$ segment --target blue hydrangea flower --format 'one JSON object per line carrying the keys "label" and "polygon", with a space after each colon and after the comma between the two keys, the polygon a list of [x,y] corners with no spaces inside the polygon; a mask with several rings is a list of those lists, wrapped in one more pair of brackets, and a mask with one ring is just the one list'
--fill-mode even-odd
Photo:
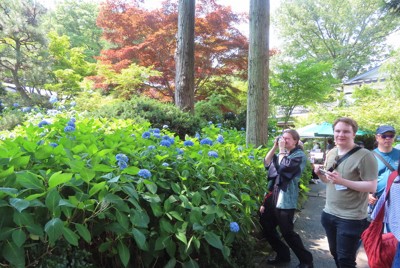
{"label": "blue hydrangea flower", "polygon": [[239,232],[240,228],[237,222],[231,222],[230,225],[230,231],[234,233],[235,233]]}
{"label": "blue hydrangea flower", "polygon": [[237,148],[239,152],[242,152],[243,151],[243,147],[241,146],[240,146]]}
{"label": "blue hydrangea flower", "polygon": [[168,167],[169,165],[169,164],[165,162],[161,164],[163,165],[161,166]]}
{"label": "blue hydrangea flower", "polygon": [[170,127],[167,125],[163,125],[163,129],[168,129]]}
{"label": "blue hydrangea flower", "polygon": [[200,143],[200,144],[205,145],[213,145],[212,139],[211,141],[209,138],[205,138],[201,140]]}
{"label": "blue hydrangea flower", "polygon": [[160,144],[161,146],[170,147],[171,146],[171,142],[168,140],[162,139],[164,140],[161,140]]}
{"label": "blue hydrangea flower", "polygon": [[147,131],[142,134],[142,138],[146,138],[144,139],[150,138],[151,134],[151,133]]}
{"label": "blue hydrangea flower", "polygon": [[156,147],[153,145],[149,145],[148,148],[150,150],[154,150]]}
{"label": "blue hydrangea flower", "polygon": [[151,131],[154,133],[160,133],[160,129],[159,128],[155,128]]}
{"label": "blue hydrangea flower", "polygon": [[13,106],[14,107],[16,108],[19,107],[19,103],[14,103]]}
{"label": "blue hydrangea flower", "polygon": [[222,128],[222,123],[217,123],[217,127],[220,128]]}
{"label": "blue hydrangea flower", "polygon": [[74,101],[73,100],[70,104],[71,107],[75,107],[76,106],[76,102]]}
{"label": "blue hydrangea flower", "polygon": [[128,166],[126,162],[121,160],[122,161],[118,161],[118,165],[121,170],[125,169],[126,167],[127,169],[127,165]]}
{"label": "blue hydrangea flower", "polygon": [[194,145],[193,141],[189,140],[185,140],[187,141],[184,141],[184,146],[193,146]]}
{"label": "blue hydrangea flower", "polygon": [[178,154],[180,155],[184,153],[184,150],[178,148],[177,151]]}
{"label": "blue hydrangea flower", "polygon": [[245,128],[243,127],[239,130],[244,131],[245,131]]}
{"label": "blue hydrangea flower", "polygon": [[21,109],[23,110],[21,111],[26,113],[31,111],[31,107],[24,107]]}
{"label": "blue hydrangea flower", "polygon": [[117,154],[115,158],[116,158],[117,161],[120,161],[129,162],[129,158],[124,154],[120,153],[118,154]]}
{"label": "blue hydrangea flower", "polygon": [[208,124],[211,125],[214,123],[211,121],[209,121]]}
{"label": "blue hydrangea flower", "polygon": [[76,126],[75,125],[75,121],[70,120],[70,121],[67,122],[67,126],[70,126],[75,128]]}
{"label": "blue hydrangea flower", "polygon": [[149,170],[145,169],[141,169],[138,173],[139,176],[144,178],[148,178],[151,177],[151,172]]}
{"label": "blue hydrangea flower", "polygon": [[222,135],[218,135],[217,140],[217,142],[222,143],[220,144],[224,143],[224,139]]}
{"label": "blue hydrangea flower", "polygon": [[208,154],[208,156],[216,158],[218,158],[218,153],[214,151],[209,151]]}
{"label": "blue hydrangea flower", "polygon": [[200,137],[200,134],[197,132],[196,131],[195,138],[200,139],[201,135]]}
{"label": "blue hydrangea flower", "polygon": [[174,137],[171,137],[169,140],[171,144],[174,144],[175,140],[174,141]]}
{"label": "blue hydrangea flower", "polygon": [[58,146],[58,144],[53,142],[52,141],[49,145],[54,148]]}
{"label": "blue hydrangea flower", "polygon": [[46,125],[47,125],[51,124],[47,121],[45,120],[41,120],[43,121],[39,122],[38,127],[42,127]]}
{"label": "blue hydrangea flower", "polygon": [[75,131],[75,127],[71,126],[67,126],[64,128],[64,132],[71,132]]}
{"label": "blue hydrangea flower", "polygon": [[249,158],[250,159],[254,159],[254,156],[253,155],[249,155],[248,159]]}
{"label": "blue hydrangea flower", "polygon": [[58,101],[57,96],[51,96],[49,100],[49,102],[53,104],[57,102]]}
{"label": "blue hydrangea flower", "polygon": [[153,136],[156,138],[161,138],[161,137],[160,133],[153,133]]}
{"label": "blue hydrangea flower", "polygon": [[168,140],[172,146],[173,143],[174,145],[174,140],[175,142],[174,138],[167,135],[164,135],[162,139],[164,140]]}

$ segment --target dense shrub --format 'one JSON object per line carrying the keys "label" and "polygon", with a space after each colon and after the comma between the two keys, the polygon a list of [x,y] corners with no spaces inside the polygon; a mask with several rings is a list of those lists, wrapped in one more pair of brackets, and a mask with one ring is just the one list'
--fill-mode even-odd
{"label": "dense shrub", "polygon": [[198,101],[195,105],[195,114],[202,118],[203,119],[208,122],[210,121],[216,123],[223,123],[224,119],[223,117],[223,113],[221,108],[223,101],[223,95],[213,95],[208,98],[209,99]]}
{"label": "dense shrub", "polygon": [[213,125],[204,128],[198,138],[188,136],[182,141],[167,129],[156,129],[145,123],[136,124],[131,120],[78,119],[58,117],[50,124],[31,124],[15,129],[13,137],[0,140],[0,215],[8,215],[0,218],[0,265],[20,267],[31,266],[43,267],[58,260],[68,260],[68,267],[73,267],[70,260],[96,267],[164,267],[185,266],[244,267],[251,262],[251,233],[256,223],[256,212],[265,190],[265,173],[262,163],[265,150],[245,147],[243,133],[230,130],[224,131]]}
{"label": "dense shrub", "polygon": [[246,120],[247,114],[246,116],[246,111],[243,111],[242,113],[236,114],[232,112],[225,113],[224,116],[224,121],[223,123],[224,127],[229,128],[233,128],[239,130],[244,130],[246,127]]}
{"label": "dense shrub", "polygon": [[23,123],[24,122],[26,118],[24,113],[20,111],[5,111],[1,114],[0,119],[0,131],[7,130],[11,130],[18,125]]}
{"label": "dense shrub", "polygon": [[205,121],[202,122],[198,116],[194,116],[188,113],[182,111],[171,103],[162,103],[156,100],[144,97],[136,97],[128,101],[119,103],[112,105],[107,105],[92,113],[93,116],[105,118],[134,119],[137,122],[143,122],[143,119],[149,121],[153,127],[160,128],[167,124],[171,131],[177,134],[180,138],[184,138],[186,134],[189,135],[193,135],[204,125]]}

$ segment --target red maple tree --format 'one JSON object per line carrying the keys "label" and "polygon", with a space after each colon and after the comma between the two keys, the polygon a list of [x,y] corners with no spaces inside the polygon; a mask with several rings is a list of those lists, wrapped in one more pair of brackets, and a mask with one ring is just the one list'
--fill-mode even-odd
{"label": "red maple tree", "polygon": [[[107,0],[101,7],[97,22],[98,26],[102,28],[104,32],[103,37],[112,44],[112,48],[102,51],[99,60],[112,66],[117,72],[133,63],[147,67],[151,66],[162,73],[162,77],[153,77],[150,84],[146,86],[146,94],[156,98],[171,100],[174,96],[175,59],[178,7],[177,1],[169,0],[164,1],[161,8],[153,10],[148,10],[144,8],[140,0],[127,1],[121,0]],[[196,7],[195,34],[195,93],[196,99],[202,99],[208,96],[211,91],[219,90],[230,85],[230,81],[226,78],[233,75],[245,79],[247,74],[248,40],[235,26],[248,19],[245,14],[235,14],[230,7],[219,5],[213,0],[199,0]],[[219,76],[218,83],[212,88],[202,86],[214,76]]]}

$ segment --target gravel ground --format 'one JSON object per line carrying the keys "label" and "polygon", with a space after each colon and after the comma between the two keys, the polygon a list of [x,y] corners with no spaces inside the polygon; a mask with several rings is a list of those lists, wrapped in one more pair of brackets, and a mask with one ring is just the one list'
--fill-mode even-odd
{"label": "gravel ground", "polygon": [[[314,268],[336,268],[334,261],[330,254],[325,232],[320,222],[320,216],[325,203],[325,184],[321,183],[316,184],[310,184],[311,191],[308,194],[309,197],[302,210],[298,213],[295,225],[295,229],[300,235],[306,247],[312,252],[314,260]],[[286,265],[275,266],[267,265],[266,260],[270,257],[266,255],[271,252],[268,243],[264,241],[259,243],[263,245],[262,246],[260,257],[256,261],[253,267],[278,267],[289,268],[296,267],[300,263],[292,251],[291,254],[292,259],[290,263]],[[357,268],[368,268],[368,262],[363,248],[361,246],[357,258]]]}

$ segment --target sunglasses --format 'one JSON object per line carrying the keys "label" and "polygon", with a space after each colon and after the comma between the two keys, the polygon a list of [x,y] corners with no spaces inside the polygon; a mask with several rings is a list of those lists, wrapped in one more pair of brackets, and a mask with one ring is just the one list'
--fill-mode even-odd
{"label": "sunglasses", "polygon": [[396,136],[393,134],[380,134],[380,137],[383,139],[388,139],[386,138],[392,139]]}

